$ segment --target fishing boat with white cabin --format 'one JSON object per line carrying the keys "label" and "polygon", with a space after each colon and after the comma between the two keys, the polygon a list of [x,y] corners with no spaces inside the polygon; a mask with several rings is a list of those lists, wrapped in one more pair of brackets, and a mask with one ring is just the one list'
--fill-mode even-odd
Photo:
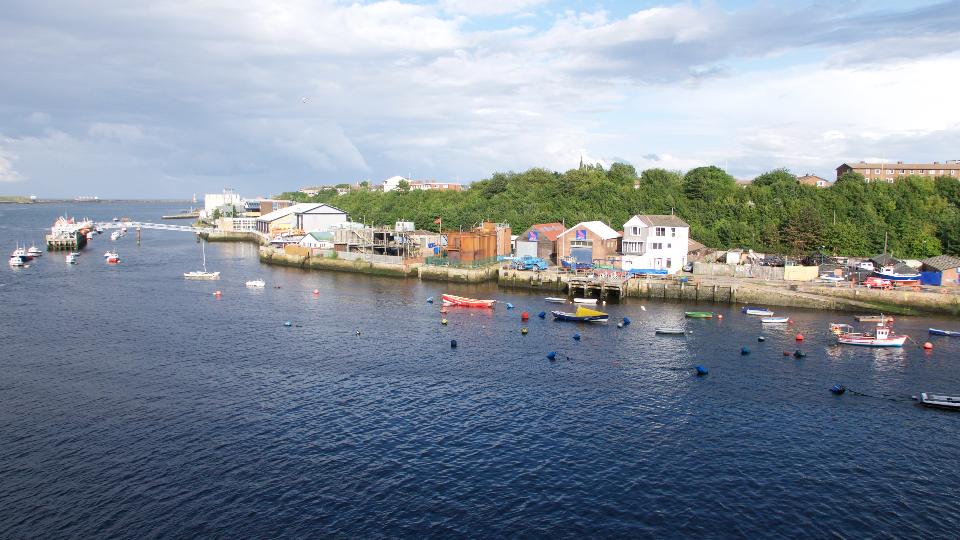
{"label": "fishing boat with white cabin", "polygon": [[831,329],[837,336],[838,343],[849,345],[873,347],[902,347],[908,337],[907,335],[896,335],[890,326],[884,323],[878,323],[874,332],[855,332],[850,325],[838,324],[832,325]]}
{"label": "fishing boat with white cabin", "polygon": [[956,411],[960,410],[960,397],[956,396],[950,396],[927,393],[921,393],[918,399],[919,403],[926,407],[937,408]]}

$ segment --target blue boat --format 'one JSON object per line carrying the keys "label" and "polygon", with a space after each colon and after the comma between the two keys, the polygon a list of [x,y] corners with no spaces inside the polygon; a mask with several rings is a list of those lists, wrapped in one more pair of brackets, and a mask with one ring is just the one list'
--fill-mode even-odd
{"label": "blue boat", "polygon": [[578,307],[575,313],[571,313],[559,311],[551,311],[555,319],[560,321],[583,322],[607,322],[609,318],[609,314],[579,306]]}
{"label": "blue boat", "polygon": [[955,331],[945,330],[939,329],[929,328],[929,334],[932,335],[948,336],[953,337],[960,337],[960,331]]}

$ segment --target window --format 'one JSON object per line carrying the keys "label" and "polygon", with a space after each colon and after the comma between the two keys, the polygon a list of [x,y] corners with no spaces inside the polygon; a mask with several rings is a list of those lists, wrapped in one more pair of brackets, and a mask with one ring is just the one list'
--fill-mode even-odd
{"label": "window", "polygon": [[671,237],[676,237],[676,228],[671,227]]}
{"label": "window", "polygon": [[930,175],[935,175],[936,173],[936,171],[934,170],[929,170],[928,173]]}
{"label": "window", "polygon": [[592,241],[586,240],[587,241],[581,240],[570,240],[570,248],[585,247],[592,247]]}
{"label": "window", "polygon": [[885,170],[885,173],[887,174],[891,174],[895,171],[891,170]]}
{"label": "window", "polygon": [[906,171],[902,169],[898,172],[901,174],[904,174]]}
{"label": "window", "polygon": [[662,249],[662,243],[652,243],[651,246],[652,249],[657,250]]}
{"label": "window", "polygon": [[878,174],[882,171],[880,169],[876,169],[873,171],[877,174]]}
{"label": "window", "polygon": [[661,268],[663,265],[663,259],[659,258],[658,258],[656,259],[655,260],[655,268]]}
{"label": "window", "polygon": [[671,260],[672,259],[668,258],[666,260],[666,268],[671,268]]}
{"label": "window", "polygon": [[672,244],[671,243],[667,243],[667,249],[671,249],[672,248]]}
{"label": "window", "polygon": [[633,235],[639,235],[639,227],[636,227],[636,226],[632,228],[632,231]]}
{"label": "window", "polygon": [[666,228],[664,227],[656,227],[655,234],[655,236],[660,237],[666,236]]}

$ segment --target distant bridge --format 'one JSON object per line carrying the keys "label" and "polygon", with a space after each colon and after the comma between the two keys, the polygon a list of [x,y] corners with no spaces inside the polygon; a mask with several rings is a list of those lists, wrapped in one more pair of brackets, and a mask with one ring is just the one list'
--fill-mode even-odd
{"label": "distant bridge", "polygon": [[161,223],[152,223],[132,221],[119,221],[117,222],[104,222],[95,224],[96,227],[100,227],[105,230],[114,229],[119,229],[125,227],[128,229],[144,229],[163,230],[198,233],[213,233],[215,229],[211,227],[199,227],[176,225]]}

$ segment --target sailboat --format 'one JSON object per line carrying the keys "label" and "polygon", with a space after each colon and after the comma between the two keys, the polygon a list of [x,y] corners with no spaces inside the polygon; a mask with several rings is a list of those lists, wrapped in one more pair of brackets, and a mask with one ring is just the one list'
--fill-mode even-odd
{"label": "sailboat", "polygon": [[186,272],[183,274],[185,279],[212,280],[220,279],[220,271],[214,272],[208,272],[206,268],[205,259],[205,247],[204,249],[205,242],[201,242],[203,262],[203,270],[201,271]]}

